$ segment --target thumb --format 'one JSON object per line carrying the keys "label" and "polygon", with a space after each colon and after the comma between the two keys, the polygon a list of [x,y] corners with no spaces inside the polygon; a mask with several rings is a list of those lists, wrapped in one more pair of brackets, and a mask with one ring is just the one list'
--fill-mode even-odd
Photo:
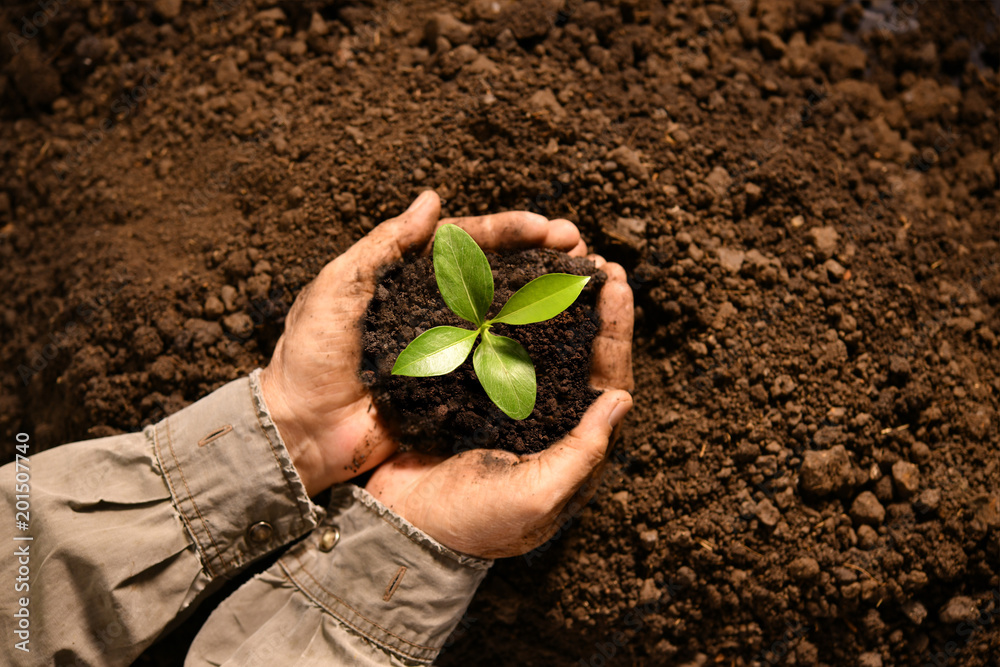
{"label": "thumb", "polygon": [[621,390],[608,390],[601,394],[586,412],[578,425],[562,439],[540,454],[538,460],[543,471],[541,483],[549,491],[559,495],[572,494],[605,460],[612,435],[634,402],[629,393]]}
{"label": "thumb", "polygon": [[412,247],[426,245],[433,235],[436,223],[440,214],[440,199],[433,190],[426,190],[401,215],[380,224],[351,248],[345,255],[351,255],[351,260],[359,267],[366,267],[373,270],[383,265],[397,261]]}

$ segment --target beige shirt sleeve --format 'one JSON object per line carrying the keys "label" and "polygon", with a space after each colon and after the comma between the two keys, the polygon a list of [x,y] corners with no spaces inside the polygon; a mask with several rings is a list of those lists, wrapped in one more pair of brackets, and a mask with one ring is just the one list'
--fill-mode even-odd
{"label": "beige shirt sleeve", "polygon": [[[29,457],[31,521],[29,527],[15,536],[33,538],[14,542],[15,486],[14,463],[0,469],[0,502],[6,511],[0,538],[19,549],[27,546],[27,556],[0,558],[0,571],[7,592],[0,597],[0,614],[10,620],[21,597],[29,599],[29,651],[4,650],[15,665],[127,665],[216,586],[254,560],[311,532],[324,518],[324,511],[310,501],[262,400],[256,371],[248,378],[237,380],[143,432],[61,446]],[[450,576],[454,564],[440,559],[446,550],[430,541],[408,538],[400,544],[402,518],[381,519],[365,535],[402,552],[393,555],[426,570],[428,578],[411,577],[409,581],[435,581],[435,567]],[[358,572],[374,573],[370,548],[353,557],[346,548],[352,528],[345,522],[342,540],[334,549],[346,560],[337,567],[340,592],[352,608],[363,603],[366,590]],[[430,603],[436,616],[408,616],[405,610],[369,619],[402,635],[425,624],[453,627],[466,606]],[[324,639],[332,646],[378,647],[383,664],[391,664],[386,648],[352,628],[349,619],[341,620]],[[459,598],[471,597],[481,577],[447,579],[450,585],[466,585]],[[303,545],[316,545],[322,534],[315,532],[282,560],[297,552],[302,563],[310,559]],[[318,618],[325,618],[326,608],[310,602],[309,611]],[[20,575],[29,589],[14,593],[12,584]],[[463,568],[486,568],[483,562],[464,559]],[[427,590],[424,594],[439,600],[441,591]],[[279,655],[268,664],[285,665]]]}
{"label": "beige shirt sleeve", "polygon": [[461,555],[447,549],[385,507],[364,490],[350,484],[335,487],[326,520],[307,539],[293,547],[272,566],[229,597],[212,613],[191,647],[184,667],[265,667],[273,665],[320,666],[430,665],[463,615],[491,562]]}

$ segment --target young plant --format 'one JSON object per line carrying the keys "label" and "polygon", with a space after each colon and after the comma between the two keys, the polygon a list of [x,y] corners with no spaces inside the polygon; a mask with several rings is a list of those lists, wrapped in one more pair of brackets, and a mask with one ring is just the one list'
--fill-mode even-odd
{"label": "young plant", "polygon": [[492,324],[522,325],[546,321],[561,313],[575,301],[591,278],[561,273],[547,274],[534,279],[512,295],[493,319],[484,319],[494,298],[494,286],[491,268],[486,256],[470,235],[455,225],[447,224],[437,231],[433,247],[433,262],[436,281],[445,303],[454,313],[477,327],[473,330],[449,326],[434,327],[415,337],[399,355],[391,371],[393,375],[420,377],[440,376],[451,372],[465,361],[480,335],[483,339],[473,354],[474,370],[489,398],[506,414],[517,421],[528,417],[534,408],[537,392],[535,369],[527,352],[516,340],[489,332]]}

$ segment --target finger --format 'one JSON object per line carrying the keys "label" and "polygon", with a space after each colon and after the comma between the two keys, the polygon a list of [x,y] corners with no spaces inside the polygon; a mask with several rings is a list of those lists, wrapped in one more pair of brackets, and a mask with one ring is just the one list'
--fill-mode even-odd
{"label": "finger", "polygon": [[632,341],[634,314],[632,291],[627,282],[624,270],[618,264],[605,262],[602,269],[609,277],[598,297],[598,312],[601,318],[601,328],[593,343],[592,351],[590,384],[598,389],[623,389],[631,392],[634,386],[632,367]]}
{"label": "finger", "polygon": [[587,247],[584,241],[581,239],[577,245],[567,253],[571,256],[576,257],[585,257],[587,254]]}
{"label": "finger", "polygon": [[631,408],[633,402],[630,394],[620,390],[609,390],[600,395],[586,412],[578,425],[559,441],[540,454],[536,460],[538,468],[534,482],[542,497],[559,498],[561,502],[565,502],[574,495],[584,482],[588,480],[605,460],[612,432]]}
{"label": "finger", "polygon": [[573,250],[580,242],[580,234],[576,225],[567,220],[549,220],[543,216],[529,212],[515,211],[476,217],[450,218],[441,220],[438,227],[448,224],[455,224],[470,234],[480,246],[486,249],[511,248],[546,247],[562,251]]}
{"label": "finger", "polygon": [[606,262],[601,269],[608,277],[609,281],[625,283],[627,282],[627,273],[621,265],[613,262]]}
{"label": "finger", "polygon": [[565,219],[555,219],[550,221],[549,226],[549,233],[545,245],[566,252],[573,250],[582,243],[579,230],[573,222]]}
{"label": "finger", "polygon": [[619,281],[623,282],[627,281],[627,274],[622,266],[616,263],[607,262],[602,256],[595,254],[586,255],[586,258],[594,263],[597,268],[605,273],[610,281]]}
{"label": "finger", "polygon": [[343,259],[346,264],[356,270],[373,275],[375,270],[382,266],[399,260],[403,254],[412,248],[426,245],[432,237],[440,212],[440,199],[434,191],[426,190],[401,215],[380,224],[337,259]]}

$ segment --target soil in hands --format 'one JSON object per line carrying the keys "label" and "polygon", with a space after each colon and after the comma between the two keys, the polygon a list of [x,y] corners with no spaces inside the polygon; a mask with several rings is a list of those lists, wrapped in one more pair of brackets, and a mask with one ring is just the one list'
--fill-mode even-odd
{"label": "soil in hands", "polygon": [[520,454],[543,450],[574,427],[599,393],[589,385],[591,347],[600,325],[595,302],[606,277],[591,261],[548,250],[531,250],[488,255],[494,275],[495,297],[488,317],[494,316],[512,294],[533,279],[545,273],[561,272],[594,277],[571,307],[548,322],[521,326],[493,325],[491,332],[515,339],[525,347],[534,362],[538,387],[536,407],[529,417],[520,421],[509,418],[488,398],[473,370],[472,355],[454,372],[439,377],[408,377],[391,375],[391,369],[399,353],[418,335],[435,326],[474,327],[454,314],[444,303],[437,286],[431,257],[410,258],[385,268],[369,308],[363,332],[364,357],[361,372],[363,381],[371,387],[374,403],[385,423],[392,425],[403,444],[419,451],[445,454],[476,448],[500,448]]}

